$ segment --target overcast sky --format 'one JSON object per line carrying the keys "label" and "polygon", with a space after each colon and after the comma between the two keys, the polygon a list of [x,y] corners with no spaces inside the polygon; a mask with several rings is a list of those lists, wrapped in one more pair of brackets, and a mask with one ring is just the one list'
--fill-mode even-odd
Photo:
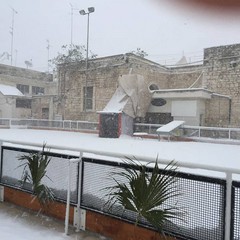
{"label": "overcast sky", "polygon": [[[86,9],[89,7],[95,7],[95,12],[90,15],[90,34],[89,49],[100,57],[117,54],[125,53],[140,48],[148,53],[148,58],[160,63],[174,63],[179,60],[184,53],[189,61],[197,60],[201,57],[204,48],[221,45],[240,43],[240,14],[225,12],[214,13],[205,8],[199,9],[180,6],[174,4],[170,4],[165,0],[52,0],[0,0],[0,56],[5,52],[11,53],[11,34],[10,34],[12,23],[13,8],[18,12],[14,14],[13,65],[21,67],[25,67],[24,60],[32,61],[33,65],[32,69],[43,71],[47,71],[48,60],[47,39],[50,41],[50,48],[49,53],[51,58],[55,57],[63,44],[70,44],[71,40],[71,4],[73,9],[73,18],[72,39],[74,44],[86,45],[86,36],[87,16],[83,16],[79,14],[79,9]],[[10,59],[6,59],[6,55],[0,58],[0,63],[11,65]]]}

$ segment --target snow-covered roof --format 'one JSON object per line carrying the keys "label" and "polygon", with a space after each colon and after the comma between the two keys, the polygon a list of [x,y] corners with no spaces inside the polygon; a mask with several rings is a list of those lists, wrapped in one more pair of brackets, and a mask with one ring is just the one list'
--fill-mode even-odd
{"label": "snow-covered roof", "polygon": [[0,84],[0,92],[5,96],[24,96],[16,87],[2,84]]}
{"label": "snow-covered roof", "polygon": [[162,98],[166,99],[179,98],[193,98],[197,99],[199,98],[206,99],[210,99],[212,94],[212,92],[206,89],[202,88],[182,88],[180,89],[161,89],[152,91],[153,93],[153,98]]}

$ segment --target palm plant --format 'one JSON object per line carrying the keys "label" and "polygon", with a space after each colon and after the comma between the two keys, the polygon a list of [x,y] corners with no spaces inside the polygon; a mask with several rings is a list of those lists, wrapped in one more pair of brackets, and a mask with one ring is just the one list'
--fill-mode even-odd
{"label": "palm plant", "polygon": [[135,160],[127,159],[125,164],[124,171],[118,172],[113,172],[111,176],[115,183],[115,185],[107,188],[109,191],[107,195],[108,199],[107,204],[110,210],[115,206],[120,205],[126,210],[132,211],[136,213],[135,225],[137,225],[142,218],[146,220],[161,233],[163,233],[163,226],[166,221],[170,221],[175,218],[180,219],[183,212],[175,205],[170,206],[166,203],[168,199],[175,198],[181,194],[176,184],[177,179],[176,174],[177,166],[172,162],[169,164],[162,170],[159,169],[157,159],[151,172],[149,172],[148,164],[144,165]]}
{"label": "palm plant", "polygon": [[[51,158],[44,152],[45,148],[45,144],[44,144],[41,151],[39,152],[30,152],[29,154],[25,154],[19,157],[18,160],[22,161],[25,163],[19,165],[19,167],[25,166],[24,167],[23,172],[22,183],[28,182],[33,185],[32,186],[33,194],[35,194],[37,199],[38,199],[41,206],[45,206],[51,201],[55,198],[50,188],[43,184],[41,180],[45,177],[49,177],[46,174],[47,170],[47,166],[48,166],[51,160]],[[30,173],[26,170],[29,169]]]}

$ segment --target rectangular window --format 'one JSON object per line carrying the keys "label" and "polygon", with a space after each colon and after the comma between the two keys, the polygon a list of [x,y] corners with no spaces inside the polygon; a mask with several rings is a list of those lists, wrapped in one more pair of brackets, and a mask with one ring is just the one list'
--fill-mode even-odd
{"label": "rectangular window", "polygon": [[31,99],[16,99],[16,108],[26,108],[31,109]]}
{"label": "rectangular window", "polygon": [[83,99],[83,109],[86,110],[92,110],[93,108],[93,87],[84,87],[83,90],[84,94]]}
{"label": "rectangular window", "polygon": [[17,84],[17,89],[23,93],[24,94],[29,94],[29,85],[27,85]]}
{"label": "rectangular window", "polygon": [[42,87],[32,86],[32,95],[39,95],[44,94],[44,88]]}
{"label": "rectangular window", "polygon": [[42,119],[48,119],[49,117],[49,108],[42,108]]}

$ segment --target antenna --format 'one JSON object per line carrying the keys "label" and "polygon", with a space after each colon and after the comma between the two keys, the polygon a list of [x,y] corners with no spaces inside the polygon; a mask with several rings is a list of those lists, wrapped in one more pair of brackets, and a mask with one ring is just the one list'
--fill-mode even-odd
{"label": "antenna", "polygon": [[49,70],[50,64],[49,65],[50,58],[49,60],[50,52],[50,46],[51,48],[49,40],[47,38],[46,42],[47,40],[47,48],[46,46],[47,50],[47,62],[48,62],[47,67],[47,71],[49,74]]}
{"label": "antenna", "polygon": [[75,9],[71,3],[68,4],[71,6],[71,35],[70,44],[70,48],[72,51],[73,39],[73,12],[74,10],[78,10],[76,7]]}
{"label": "antenna", "polygon": [[10,28],[11,32],[10,30],[11,38],[11,55],[10,53],[11,60],[11,64],[12,66],[13,58],[13,44],[14,30],[14,15],[18,13],[15,9],[11,7],[12,11],[12,24]]}
{"label": "antenna", "polygon": [[15,68],[17,64],[17,57],[18,51],[19,50],[15,49]]}

